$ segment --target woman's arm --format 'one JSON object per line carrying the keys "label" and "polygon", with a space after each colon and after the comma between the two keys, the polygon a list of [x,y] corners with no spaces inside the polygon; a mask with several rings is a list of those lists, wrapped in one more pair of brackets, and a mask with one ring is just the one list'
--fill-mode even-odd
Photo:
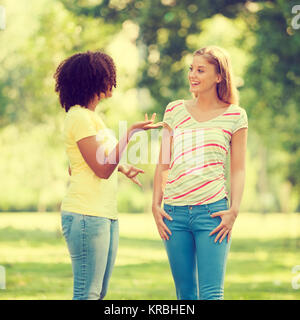
{"label": "woman's arm", "polygon": [[[108,179],[111,175],[116,167],[118,165],[123,152],[127,145],[130,139],[130,130],[127,130],[126,134],[122,137],[114,149],[110,154],[107,159],[104,159],[101,150],[101,146],[97,140],[95,136],[86,137],[82,139],[77,142],[78,147],[84,159],[88,165],[99,178],[104,179]],[[111,158],[115,155],[114,159]]]}
{"label": "woman's arm", "polygon": [[163,125],[161,123],[153,124],[154,119],[156,115],[154,115],[151,120],[147,120],[140,122],[136,123],[129,129],[127,131],[110,154],[106,158],[101,150],[101,146],[97,140],[95,136],[86,137],[78,141],[77,142],[78,147],[84,159],[89,166],[98,177],[102,179],[108,179],[118,165],[120,161],[122,155],[130,139],[134,133],[143,130],[147,130],[157,128]]}
{"label": "woman's arm", "polygon": [[243,193],[244,189],[245,180],[246,162],[247,136],[247,127],[239,130],[232,136],[231,147],[231,182],[230,180],[231,186],[231,202],[230,207],[237,217],[239,211]]}
{"label": "woman's arm", "polygon": [[167,180],[171,156],[172,136],[171,131],[167,129],[163,129],[162,139],[158,163],[156,167],[154,178],[153,194],[152,209],[153,214],[157,227],[159,233],[162,239],[167,240],[169,239],[169,235],[171,235],[171,232],[166,225],[163,220],[164,217],[171,221],[172,219],[161,207],[165,185]]}
{"label": "woman's arm", "polygon": [[247,128],[242,128],[233,134],[231,142],[231,173],[230,177],[231,183],[231,200],[230,207],[228,210],[217,212],[211,215],[212,218],[219,216],[221,217],[222,221],[219,226],[212,231],[209,235],[212,235],[218,232],[218,234],[215,239],[215,243],[220,238],[219,242],[221,243],[227,234],[227,241],[229,242],[232,232],[232,228],[240,209],[240,205],[242,198],[244,188],[245,180],[246,155],[247,141]]}

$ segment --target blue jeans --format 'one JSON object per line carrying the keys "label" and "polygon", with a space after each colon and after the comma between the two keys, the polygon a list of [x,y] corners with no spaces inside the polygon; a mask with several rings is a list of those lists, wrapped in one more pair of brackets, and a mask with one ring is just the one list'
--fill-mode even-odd
{"label": "blue jeans", "polygon": [[164,244],[166,249],[176,289],[177,300],[223,300],[224,288],[224,280],[226,265],[227,255],[229,251],[231,240],[227,243],[227,235],[221,243],[213,241],[217,234],[209,236],[209,233],[219,225],[221,221],[221,217],[209,217],[213,213],[228,209],[227,197],[216,202],[209,204],[189,206],[175,206],[164,204],[164,210],[174,219],[171,221],[164,218],[165,223],[172,233],[168,240],[164,240]]}
{"label": "blue jeans", "polygon": [[86,215],[62,211],[61,216],[62,228],[63,234],[67,243],[72,262],[73,278],[73,300],[94,300],[103,299],[107,291],[109,281],[115,261],[118,245],[119,233],[118,220],[113,220],[106,218]]}

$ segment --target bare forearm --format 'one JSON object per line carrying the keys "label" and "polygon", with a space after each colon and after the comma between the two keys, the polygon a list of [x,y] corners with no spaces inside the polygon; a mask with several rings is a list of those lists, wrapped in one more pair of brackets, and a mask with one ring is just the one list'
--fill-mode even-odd
{"label": "bare forearm", "polygon": [[231,204],[230,206],[233,212],[237,215],[240,209],[240,205],[241,203],[243,194],[245,182],[245,170],[235,170],[231,175]]}
{"label": "bare forearm", "polygon": [[159,163],[156,167],[154,178],[153,194],[152,207],[152,208],[157,207],[161,207],[163,196],[165,186],[168,174],[168,166],[163,165]]}
{"label": "bare forearm", "polygon": [[78,147],[84,159],[93,172],[101,179],[108,179],[111,175],[119,163],[123,153],[131,137],[135,132],[142,130],[147,130],[159,128],[163,125],[160,123],[153,124],[155,116],[152,116],[151,120],[146,119],[147,117],[147,113],[145,116],[145,121],[141,121],[134,124],[126,132],[109,155],[108,156],[105,149],[105,145],[99,144],[95,135],[86,137],[77,141]]}
{"label": "bare forearm", "polygon": [[[103,177],[107,179],[108,179],[114,171],[117,166],[118,166],[123,154],[124,150],[125,150],[132,135],[133,134],[132,129],[128,129],[127,131],[117,144],[116,146],[109,154],[105,159],[101,159],[101,162],[105,161],[105,163],[101,165],[102,178]],[[119,166],[119,171],[122,171],[123,167],[124,166]]]}
{"label": "bare forearm", "polygon": [[153,192],[152,207],[161,206],[162,201],[163,197],[162,177],[162,172],[158,164],[156,167],[154,178]]}
{"label": "bare forearm", "polygon": [[161,206],[163,198],[163,195],[168,176],[171,157],[172,134],[172,132],[167,129],[163,129],[162,138],[158,163],[156,167],[154,178],[153,196],[152,205],[152,209],[154,209]]}

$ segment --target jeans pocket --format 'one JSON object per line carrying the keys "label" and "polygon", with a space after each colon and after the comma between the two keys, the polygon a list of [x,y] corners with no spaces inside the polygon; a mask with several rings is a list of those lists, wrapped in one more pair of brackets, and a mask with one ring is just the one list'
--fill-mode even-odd
{"label": "jeans pocket", "polygon": [[228,206],[227,199],[226,200],[225,198],[220,200],[215,203],[210,204],[208,208],[209,215],[210,215],[217,212],[222,211],[228,210]]}
{"label": "jeans pocket", "polygon": [[174,206],[165,204],[164,207],[164,211],[173,219],[171,220],[167,219],[169,218],[163,217],[164,224],[165,223],[168,228],[171,228],[171,224],[173,224],[174,219],[174,215],[173,215],[175,208],[174,210]]}
{"label": "jeans pocket", "polygon": [[61,216],[62,230],[63,236],[64,236],[66,240],[67,240],[71,230],[72,224],[74,217],[70,215],[63,215]]}
{"label": "jeans pocket", "polygon": [[173,206],[166,204],[164,206],[164,210],[168,215],[172,216],[172,215],[174,212],[174,206]]}

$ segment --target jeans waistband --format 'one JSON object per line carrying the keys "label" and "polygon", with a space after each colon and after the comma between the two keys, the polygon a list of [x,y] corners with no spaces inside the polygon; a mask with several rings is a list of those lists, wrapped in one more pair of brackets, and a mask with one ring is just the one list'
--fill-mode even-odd
{"label": "jeans waistband", "polygon": [[187,205],[179,206],[175,206],[168,204],[164,204],[164,206],[177,207],[184,208],[182,209],[187,208],[195,207],[200,208],[208,208],[208,209],[212,207],[223,203],[227,203],[228,199],[229,198],[225,197],[224,198],[212,203],[207,204],[195,205]]}
{"label": "jeans waistband", "polygon": [[105,217],[91,215],[78,213],[66,211],[61,211],[61,215],[67,215],[75,217],[86,217],[88,220],[89,218],[96,219],[103,219],[101,220],[105,219],[111,221],[118,221],[118,219],[112,219]]}

